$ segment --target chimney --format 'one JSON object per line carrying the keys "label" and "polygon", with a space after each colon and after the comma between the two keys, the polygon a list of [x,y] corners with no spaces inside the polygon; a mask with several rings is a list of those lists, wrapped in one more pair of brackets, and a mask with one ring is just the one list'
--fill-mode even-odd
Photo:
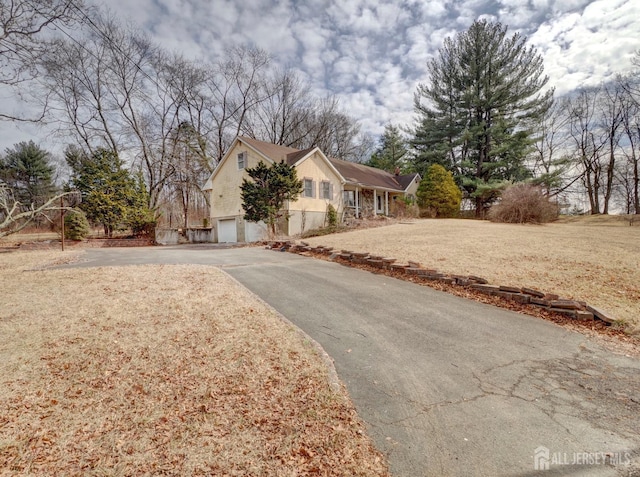
{"label": "chimney", "polygon": [[398,167],[396,167],[394,172],[395,176],[399,176],[400,174],[400,168]]}

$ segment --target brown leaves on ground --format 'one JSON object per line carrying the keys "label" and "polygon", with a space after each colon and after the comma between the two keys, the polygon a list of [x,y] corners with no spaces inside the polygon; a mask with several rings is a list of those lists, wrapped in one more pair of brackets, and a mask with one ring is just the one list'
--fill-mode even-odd
{"label": "brown leaves on ground", "polygon": [[51,252],[20,252],[21,260],[13,253],[0,255],[0,285],[3,291],[0,313],[0,359],[3,363],[0,384],[0,475],[280,475],[388,475],[383,457],[374,449],[344,390],[332,391],[327,371],[317,351],[272,311],[217,269],[199,266],[141,266],[116,268],[25,271],[52,256]]}

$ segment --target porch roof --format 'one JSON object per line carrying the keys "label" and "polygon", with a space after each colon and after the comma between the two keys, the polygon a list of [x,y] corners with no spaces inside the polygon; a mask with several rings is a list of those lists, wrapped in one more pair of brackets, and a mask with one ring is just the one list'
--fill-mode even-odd
{"label": "porch roof", "polygon": [[360,164],[332,158],[328,159],[344,178],[347,183],[367,188],[378,188],[396,191],[404,191],[404,189],[397,180],[395,176],[383,170]]}

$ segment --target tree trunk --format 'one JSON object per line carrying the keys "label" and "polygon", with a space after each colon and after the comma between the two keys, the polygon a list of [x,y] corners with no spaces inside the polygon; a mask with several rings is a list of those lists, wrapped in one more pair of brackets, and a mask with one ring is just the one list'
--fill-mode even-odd
{"label": "tree trunk", "polygon": [[482,198],[480,197],[476,197],[475,202],[475,218],[480,219],[484,219],[484,202]]}
{"label": "tree trunk", "polygon": [[592,210],[591,215],[597,215],[601,213],[600,208],[599,200],[600,186],[600,172],[596,169],[593,174],[592,198]]}
{"label": "tree trunk", "polygon": [[640,182],[638,162],[637,158],[634,162],[634,178],[633,189],[635,214],[640,214],[640,203],[639,188]]}
{"label": "tree trunk", "polygon": [[609,140],[610,153],[608,166],[607,167],[607,179],[605,192],[604,199],[604,203],[603,214],[608,214],[609,204],[613,189],[614,171],[616,158],[615,155],[615,132],[612,131]]}
{"label": "tree trunk", "polygon": [[[634,202],[635,214],[640,214],[640,197],[639,193],[640,177],[638,163],[640,159],[638,156],[636,156],[635,150],[632,151],[633,159],[633,169],[634,173],[633,180],[633,188]],[[640,138],[640,127],[637,128],[638,136]]]}

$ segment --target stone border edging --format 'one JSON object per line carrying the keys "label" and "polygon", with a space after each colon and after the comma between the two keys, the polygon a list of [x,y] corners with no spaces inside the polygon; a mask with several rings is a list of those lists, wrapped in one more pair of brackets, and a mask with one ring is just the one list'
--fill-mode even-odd
{"label": "stone border edging", "polygon": [[505,300],[524,305],[532,305],[553,313],[557,313],[569,318],[584,321],[597,319],[609,325],[613,324],[616,320],[610,313],[590,305],[584,301],[562,298],[558,294],[543,292],[533,288],[504,285],[492,285],[484,278],[472,275],[456,275],[444,273],[437,270],[422,267],[420,263],[413,261],[409,261],[405,264],[400,264],[393,258],[372,255],[367,252],[355,252],[347,250],[335,251],[332,247],[320,246],[310,246],[307,242],[302,242],[298,245],[289,241],[274,241],[267,244],[268,249],[295,253],[308,252],[325,255],[331,260],[351,266],[358,265],[363,265],[379,269],[384,273],[410,277],[426,282],[433,281],[451,285],[456,285]]}
{"label": "stone border edging", "polygon": [[[122,247],[143,247],[155,245],[155,240],[148,238],[114,238],[110,239],[104,238],[96,239],[84,239],[79,241],[65,240],[65,248],[99,248]],[[38,242],[24,242],[19,244],[14,248],[24,250],[48,250],[54,248],[60,248],[61,245],[59,240],[49,240]]]}

